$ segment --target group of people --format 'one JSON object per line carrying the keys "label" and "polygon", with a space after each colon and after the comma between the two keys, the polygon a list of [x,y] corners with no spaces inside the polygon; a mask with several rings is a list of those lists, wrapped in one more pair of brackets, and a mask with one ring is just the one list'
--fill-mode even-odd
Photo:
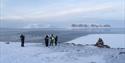
{"label": "group of people", "polygon": [[45,43],[46,47],[50,46],[48,45],[53,46],[55,45],[56,46],[57,45],[58,37],[59,36],[54,36],[52,33],[50,37],[47,35],[46,36],[44,40],[45,40]]}
{"label": "group of people", "polygon": [[[50,34],[52,35],[48,36],[50,35],[46,35],[44,39],[45,43],[45,45],[46,47],[51,46],[56,46],[57,45],[58,37],[57,35]],[[105,48],[110,48],[110,46],[104,44],[103,40],[101,39],[103,38],[99,38],[96,44],[94,45],[101,48],[107,47]],[[25,37],[22,33],[20,36],[21,42],[21,47],[24,47]]]}
{"label": "group of people", "polygon": [[[56,47],[58,39],[58,36],[55,35],[55,37],[52,33],[50,37],[48,36],[50,35],[46,35],[44,39],[45,41],[45,45],[46,47],[50,46],[54,46],[55,45]],[[21,47],[24,47],[25,37],[22,33],[20,36],[21,42]]]}

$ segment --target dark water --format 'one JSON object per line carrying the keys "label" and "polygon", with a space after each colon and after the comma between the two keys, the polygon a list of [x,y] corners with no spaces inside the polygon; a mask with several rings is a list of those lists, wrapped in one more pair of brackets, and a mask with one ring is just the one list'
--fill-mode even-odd
{"label": "dark water", "polygon": [[90,34],[125,34],[125,30],[121,28],[116,28],[118,29],[114,28],[116,29],[84,29],[80,30],[76,29],[73,30],[69,29],[71,30],[63,29],[39,29],[41,28],[37,29],[14,29],[0,28],[0,41],[18,42],[20,41],[20,37],[19,37],[22,32],[24,34],[26,38],[26,42],[38,42],[36,43],[40,42],[44,42],[44,38],[46,34],[50,35],[51,34],[57,35],[59,38],[59,42],[66,42],[72,40],[76,38]]}

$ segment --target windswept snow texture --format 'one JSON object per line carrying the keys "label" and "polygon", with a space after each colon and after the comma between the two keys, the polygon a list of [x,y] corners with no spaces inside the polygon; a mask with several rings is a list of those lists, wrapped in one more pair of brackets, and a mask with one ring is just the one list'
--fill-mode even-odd
{"label": "windswept snow texture", "polygon": [[51,47],[53,46],[49,47],[45,47],[43,44],[37,43],[27,43],[26,42],[25,47],[20,47],[20,43],[19,42],[15,43],[14,42],[9,44],[5,44],[5,42],[0,42],[0,63],[125,63],[125,54],[118,54],[121,52],[125,52],[125,49],[114,49],[98,48],[93,46],[89,46],[77,45],[66,43],[62,43],[57,46]]}
{"label": "windswept snow texture", "polygon": [[99,40],[97,39],[102,38],[104,42],[104,44],[108,45],[112,48],[125,48],[125,34],[93,34],[85,36],[84,36],[73,40],[68,42],[69,43],[81,44],[85,45],[86,44],[94,44]]}

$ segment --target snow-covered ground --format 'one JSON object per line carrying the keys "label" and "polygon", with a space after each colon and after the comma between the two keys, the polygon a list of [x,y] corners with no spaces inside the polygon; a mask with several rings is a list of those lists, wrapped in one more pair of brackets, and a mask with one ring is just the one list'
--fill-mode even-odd
{"label": "snow-covered ground", "polygon": [[112,48],[125,48],[125,34],[92,34],[90,35],[85,36],[78,38],[77,38],[73,40],[68,42],[69,43],[81,44],[85,45],[86,44],[95,44],[99,38],[102,38],[104,42],[104,44],[108,45]]}
{"label": "snow-covered ground", "polygon": [[[73,40],[66,43],[61,43],[57,45],[59,46],[53,46],[45,47],[45,45],[41,43],[27,43],[26,42],[25,47],[20,47],[20,42],[10,42],[10,44],[8,44],[5,42],[0,42],[0,63],[125,63],[125,38],[124,40],[125,35],[123,34],[94,34],[92,35],[84,36]],[[112,47],[113,48],[98,48],[94,46],[90,45],[84,45],[87,44],[94,44],[98,41],[97,40],[99,37],[103,39],[106,45],[108,45]]]}
{"label": "snow-covered ground", "polygon": [[39,43],[27,43],[26,42],[25,47],[20,47],[20,43],[18,42],[15,43],[13,42],[9,44],[7,44],[4,42],[0,42],[0,63],[125,63],[125,53],[124,55],[125,49],[118,49],[114,48],[116,49],[110,48],[112,49],[103,48],[99,48],[92,46],[79,45],[75,45],[70,43],[62,43],[57,46],[55,46],[45,47],[43,44]]}

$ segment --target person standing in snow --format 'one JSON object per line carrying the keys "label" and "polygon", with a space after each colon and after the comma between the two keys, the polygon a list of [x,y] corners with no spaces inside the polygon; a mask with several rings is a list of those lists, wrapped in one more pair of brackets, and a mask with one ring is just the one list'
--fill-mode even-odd
{"label": "person standing in snow", "polygon": [[45,44],[47,48],[48,47],[49,41],[49,36],[47,34],[44,40],[45,40]]}
{"label": "person standing in snow", "polygon": [[53,45],[55,42],[55,38],[53,34],[51,34],[50,41],[50,46],[54,46]]}
{"label": "person standing in snow", "polygon": [[20,35],[21,43],[21,47],[24,47],[25,36],[22,34]]}
{"label": "person standing in snow", "polygon": [[59,36],[55,36],[55,47],[57,45],[58,37]]}

